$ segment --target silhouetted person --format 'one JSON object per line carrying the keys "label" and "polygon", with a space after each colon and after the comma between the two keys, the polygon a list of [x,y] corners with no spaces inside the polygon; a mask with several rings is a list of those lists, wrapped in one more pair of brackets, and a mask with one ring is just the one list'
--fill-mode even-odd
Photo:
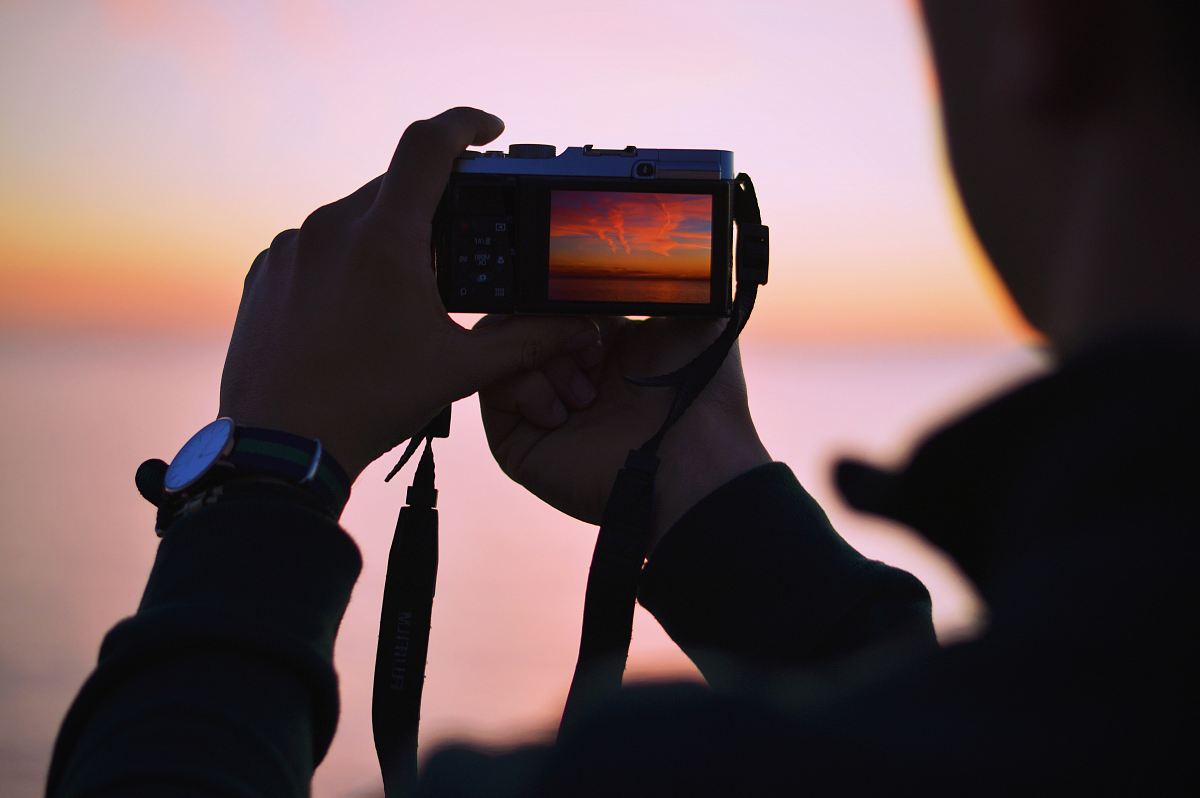
{"label": "silhouetted person", "polygon": [[[896,471],[842,463],[837,478],[851,505],[907,523],[955,557],[989,603],[989,628],[974,641],[939,650],[933,638],[927,594],[912,576],[861,557],[842,541],[783,464],[772,464],[752,425],[737,352],[665,444],[655,504],[655,545],[644,574],[640,599],[703,670],[711,685],[629,689],[555,745],[502,755],[446,750],[428,763],[421,789],[427,795],[651,795],[811,793],[1057,793],[1195,791],[1189,678],[1196,672],[1197,453],[1200,449],[1200,273],[1195,232],[1200,171],[1200,26],[1193,1],[925,0],[923,6],[939,77],[950,157],[972,224],[1015,301],[1055,354],[1055,370],[934,432]],[[220,412],[243,425],[322,439],[351,482],[369,462],[414,432],[444,404],[481,388],[488,440],[506,473],[567,514],[596,522],[619,461],[661,421],[664,397],[626,385],[618,376],[676,364],[696,348],[707,327],[658,322],[504,319],[464,332],[441,310],[428,260],[429,221],[456,152],[499,135],[499,119],[457,108],[406,130],[387,174],[278,237],[251,268],[224,372]],[[361,562],[355,545],[335,523],[345,491],[331,465],[324,495],[279,480],[237,478],[204,506],[163,522],[165,535],[139,612],[108,635],[98,665],[64,723],[49,776],[52,795],[303,795],[333,733],[338,708],[331,644]]]}

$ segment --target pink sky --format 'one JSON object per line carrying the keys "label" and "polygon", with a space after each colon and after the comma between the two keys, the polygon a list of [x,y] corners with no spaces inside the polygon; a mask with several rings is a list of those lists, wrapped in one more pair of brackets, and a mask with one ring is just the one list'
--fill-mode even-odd
{"label": "pink sky", "polygon": [[483,107],[507,119],[508,131],[493,147],[524,140],[569,145],[723,148],[736,151],[736,168],[753,174],[772,235],[772,275],[757,312],[752,334],[788,337],[1019,338],[1023,333],[984,270],[949,187],[940,151],[928,66],[912,4],[898,0],[846,0],[836,3],[747,2],[737,6],[701,0],[586,5],[541,2],[431,4],[292,2],[259,3],[123,0],[95,3],[42,3],[20,0],[0,5],[1,90],[6,110],[0,128],[6,178],[0,185],[0,318],[10,328],[227,331],[245,268],[274,234],[382,171],[406,122],[461,103]]}

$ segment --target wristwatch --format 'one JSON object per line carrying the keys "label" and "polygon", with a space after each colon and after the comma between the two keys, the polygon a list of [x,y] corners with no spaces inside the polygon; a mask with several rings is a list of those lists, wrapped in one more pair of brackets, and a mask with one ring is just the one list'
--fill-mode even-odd
{"label": "wristwatch", "polygon": [[166,469],[162,479],[162,498],[177,511],[188,506],[214,499],[226,483],[245,478],[281,483],[298,489],[336,520],[349,498],[351,480],[324,448],[319,440],[271,429],[236,425],[231,418],[221,417],[203,427],[184,444]]}

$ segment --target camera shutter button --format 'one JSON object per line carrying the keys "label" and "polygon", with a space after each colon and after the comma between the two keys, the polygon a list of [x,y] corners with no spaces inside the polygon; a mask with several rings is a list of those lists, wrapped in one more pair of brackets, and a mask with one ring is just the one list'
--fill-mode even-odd
{"label": "camera shutter button", "polygon": [[509,146],[508,153],[508,157],[527,158],[552,158],[556,157],[556,146],[543,144],[513,144]]}

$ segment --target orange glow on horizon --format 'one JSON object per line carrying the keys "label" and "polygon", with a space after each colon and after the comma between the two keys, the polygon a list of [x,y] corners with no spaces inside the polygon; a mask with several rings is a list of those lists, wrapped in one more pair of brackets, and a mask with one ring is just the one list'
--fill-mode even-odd
{"label": "orange glow on horizon", "polygon": [[116,272],[65,269],[37,270],[0,269],[0,332],[60,332],[71,333],[111,332],[147,335],[202,335],[227,334],[235,318],[241,285],[217,283],[190,275],[172,278]]}

